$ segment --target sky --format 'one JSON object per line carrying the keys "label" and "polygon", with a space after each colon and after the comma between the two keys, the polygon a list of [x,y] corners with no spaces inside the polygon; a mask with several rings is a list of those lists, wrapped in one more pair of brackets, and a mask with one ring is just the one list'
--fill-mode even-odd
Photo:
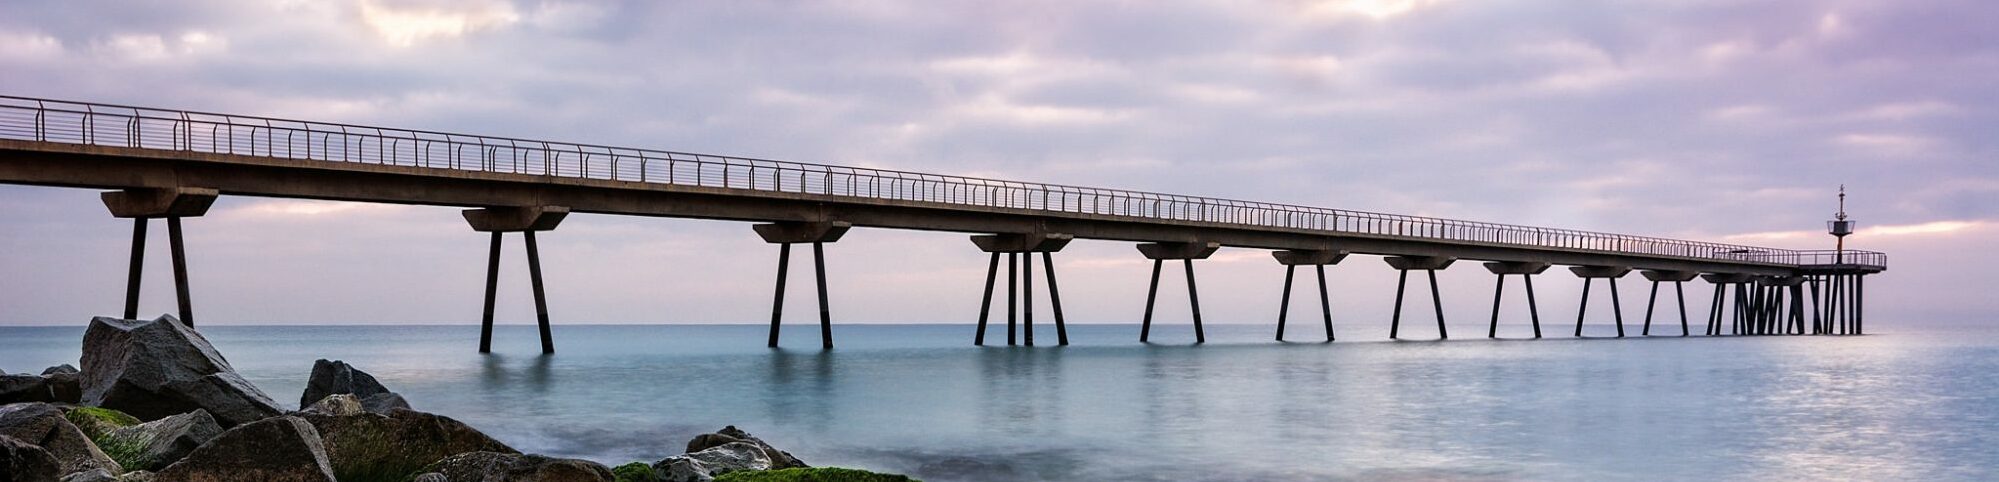
{"label": "sky", "polygon": [[[1848,246],[1889,252],[1891,269],[1868,283],[1870,326],[1983,323],[1999,318],[1990,273],[1999,270],[1999,82],[1999,7],[1991,1],[1701,0],[1601,2],[1426,0],[1215,2],[968,1],[672,2],[449,0],[315,0],[136,2],[27,0],[0,3],[0,94],[641,147],[1209,196],[1804,249],[1832,248],[1823,228],[1843,183],[1860,229]],[[186,221],[196,317],[207,324],[356,324],[477,323],[487,238],[466,228],[455,208],[223,197],[207,216]],[[575,215],[540,240],[555,323],[766,323],[776,252],[742,223]],[[111,218],[90,190],[0,185],[0,325],[75,325],[121,309],[130,223]],[[976,317],[986,259],[960,234],[858,229],[827,249],[834,317],[840,323],[968,323]],[[1077,323],[1136,323],[1150,266],[1128,243],[1079,240],[1057,256],[1066,315]],[[1199,265],[1206,322],[1273,323],[1283,271],[1263,250],[1226,249]],[[1374,257],[1354,257],[1330,269],[1339,323],[1376,328],[1388,318],[1395,273]],[[1484,322],[1493,278],[1468,261],[1440,274],[1454,323]],[[509,242],[501,276],[501,323],[533,322],[520,245]],[[142,313],[174,310],[163,229],[153,230]],[[1562,320],[1581,283],[1554,270],[1540,282],[1544,316]],[[1186,323],[1184,286],[1171,276],[1162,285],[1160,323]],[[791,323],[810,323],[811,277],[792,276]],[[1643,300],[1645,285],[1635,275],[1622,286],[1627,300]],[[1704,310],[1706,287],[1689,291]]]}

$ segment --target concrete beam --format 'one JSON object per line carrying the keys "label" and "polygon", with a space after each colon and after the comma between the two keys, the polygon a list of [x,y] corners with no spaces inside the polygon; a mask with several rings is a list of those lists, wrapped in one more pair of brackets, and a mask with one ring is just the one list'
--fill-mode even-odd
{"label": "concrete beam", "polygon": [[1387,264],[1396,270],[1442,270],[1447,268],[1457,260],[1452,257],[1430,256],[1391,256],[1383,259]]}
{"label": "concrete beam", "polygon": [[1620,278],[1631,272],[1634,268],[1618,266],[1571,266],[1568,269],[1577,276],[1584,278]]}
{"label": "concrete beam", "polygon": [[133,188],[102,193],[100,198],[115,218],[130,218],[198,217],[205,214],[219,196],[219,191],[215,189],[176,187],[172,188]]}
{"label": "concrete beam", "polygon": [[1757,279],[1760,283],[1768,286],[1791,287],[1801,285],[1806,279],[1802,276],[1764,276]]}
{"label": "concrete beam", "polygon": [[779,223],[759,224],[753,226],[754,231],[768,243],[829,243],[838,241],[852,226],[849,222],[780,222]]}
{"label": "concrete beam", "polygon": [[1681,282],[1693,280],[1701,274],[1695,271],[1655,270],[1648,269],[1640,271],[1642,276],[1651,281],[1664,282]]}
{"label": "concrete beam", "polygon": [[1350,254],[1346,251],[1336,250],[1304,250],[1295,249],[1291,250],[1281,250],[1272,252],[1273,257],[1282,265],[1290,266],[1303,265],[1336,265]]}
{"label": "concrete beam", "polygon": [[981,251],[991,253],[1009,253],[1058,252],[1074,239],[1074,235],[1055,233],[1033,233],[1029,234],[1013,233],[1003,233],[990,235],[974,235],[969,238]]}
{"label": "concrete beam", "polygon": [[523,206],[521,207],[501,207],[470,209],[462,211],[462,216],[476,232],[504,232],[553,231],[570,211],[566,206]]}
{"label": "concrete beam", "polygon": [[1221,243],[1215,242],[1160,242],[1158,243],[1147,243],[1136,245],[1137,249],[1148,259],[1159,260],[1183,260],[1206,259],[1221,247]]}
{"label": "concrete beam", "polygon": [[1537,275],[1543,273],[1553,265],[1549,263],[1527,262],[1486,262],[1483,266],[1495,275]]}
{"label": "concrete beam", "polygon": [[1701,275],[1702,279],[1712,283],[1721,284],[1728,284],[1745,283],[1753,280],[1756,275],[1744,273],[1711,273]]}

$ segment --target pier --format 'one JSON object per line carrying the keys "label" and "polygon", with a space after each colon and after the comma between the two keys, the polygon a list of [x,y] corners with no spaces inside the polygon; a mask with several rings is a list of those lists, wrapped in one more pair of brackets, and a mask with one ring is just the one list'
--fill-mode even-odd
{"label": "pier", "polygon": [[825,248],[853,228],[963,232],[990,259],[974,345],[985,345],[1002,257],[1007,261],[1006,344],[1034,345],[1035,259],[1040,261],[1058,345],[1068,344],[1054,256],[1075,238],[1129,242],[1154,265],[1138,341],[1150,342],[1155,298],[1168,260],[1181,266],[1193,316],[1193,340],[1204,341],[1195,265],[1222,248],[1267,249],[1286,274],[1275,339],[1284,340],[1295,268],[1310,266],[1317,280],[1325,341],[1336,339],[1326,277],[1354,254],[1379,258],[1400,274],[1390,338],[1402,338],[1402,308],[1411,270],[1426,279],[1440,339],[1448,337],[1436,273],[1462,261],[1480,262],[1496,277],[1490,337],[1498,337],[1498,312],[1508,276],[1522,276],[1536,338],[1543,336],[1532,279],[1557,265],[1586,280],[1579,303],[1586,308],[1595,279],[1608,280],[1619,338],[1626,334],[1617,280],[1636,270],[1652,284],[1640,336],[1650,336],[1662,285],[1671,283],[1680,327],[1671,336],[1691,336],[1684,284],[1699,278],[1715,285],[1702,335],[1840,335],[1864,333],[1864,278],[1887,269],[1884,253],[1843,249],[1795,250],[1170,194],[631,148],[7,96],[0,96],[0,183],[105,190],[102,200],[112,216],[133,219],[131,262],[123,316],[136,319],[146,235],[151,220],[166,220],[180,320],[196,323],[182,236],[184,218],[200,218],[220,195],[463,207],[469,229],[490,234],[481,351],[490,350],[501,245],[512,232],[525,244],[543,352],[554,353],[552,322],[542,284],[536,234],[555,231],[569,212],[746,221],[765,242],[776,245],[777,279],[768,344],[776,347],[793,244],[811,245],[822,348],[834,347]]}

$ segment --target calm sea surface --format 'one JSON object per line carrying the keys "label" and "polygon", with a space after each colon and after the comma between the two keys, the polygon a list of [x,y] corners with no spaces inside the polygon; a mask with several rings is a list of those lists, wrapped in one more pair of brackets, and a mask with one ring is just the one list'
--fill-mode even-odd
{"label": "calm sea surface", "polygon": [[[1072,326],[1070,348],[974,348],[967,325],[839,325],[837,351],[817,351],[816,325],[788,326],[785,350],[764,349],[762,326],[556,326],[557,356],[538,356],[533,327],[499,328],[494,355],[476,354],[476,326],[202,327],[203,332],[245,376],[286,405],[296,404],[314,358],[343,359],[371,373],[423,410],[459,418],[525,451],[587,458],[613,465],[677,454],[694,434],[736,424],[816,465],[856,466],[911,474],[929,480],[1478,480],[1841,479],[1880,480],[1996,480],[1999,472],[1999,331],[1981,327],[1903,329],[1876,323],[1870,336],[1409,341],[1269,342],[1270,326],[1210,325],[1208,345],[1193,348],[1186,325],[1155,326],[1155,345],[1137,345],[1135,325]],[[79,360],[81,327],[0,328],[0,368],[16,373]],[[1309,338],[1319,333],[1307,322],[1292,337]],[[1042,327],[1038,341],[1053,344],[1053,327]]]}

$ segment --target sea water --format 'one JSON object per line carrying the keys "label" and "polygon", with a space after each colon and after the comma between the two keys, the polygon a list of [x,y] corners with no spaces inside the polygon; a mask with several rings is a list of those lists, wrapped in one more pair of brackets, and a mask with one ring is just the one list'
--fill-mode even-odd
{"label": "sea water", "polygon": [[[341,359],[371,373],[418,408],[460,419],[523,451],[621,464],[679,454],[691,436],[735,424],[815,465],[865,467],[937,481],[1026,480],[1773,480],[1999,480],[1999,331],[1984,327],[1897,328],[1876,323],[1870,336],[1687,337],[1570,338],[1551,325],[1548,338],[1487,340],[1466,326],[1450,341],[1387,341],[1365,332],[1328,344],[1312,322],[1291,326],[1290,342],[1274,343],[1270,326],[1210,324],[1207,344],[1194,347],[1189,325],[1155,325],[1152,344],[1138,344],[1136,325],[1068,326],[1072,346],[1057,347],[1053,326],[1037,325],[1037,347],[1007,347],[1002,324],[977,348],[969,325],[838,325],[835,351],[820,350],[816,324],[787,325],[781,350],[765,348],[765,327],[745,325],[555,326],[556,356],[541,356],[534,326],[499,326],[493,355],[478,355],[476,326],[206,326],[199,328],[242,374],[287,407],[297,404],[315,358]],[[81,323],[65,327],[0,327],[0,369],[19,373],[80,359]],[[1434,337],[1434,327],[1404,326],[1404,337]],[[1525,337],[1527,326],[1502,326],[1502,336]]]}

